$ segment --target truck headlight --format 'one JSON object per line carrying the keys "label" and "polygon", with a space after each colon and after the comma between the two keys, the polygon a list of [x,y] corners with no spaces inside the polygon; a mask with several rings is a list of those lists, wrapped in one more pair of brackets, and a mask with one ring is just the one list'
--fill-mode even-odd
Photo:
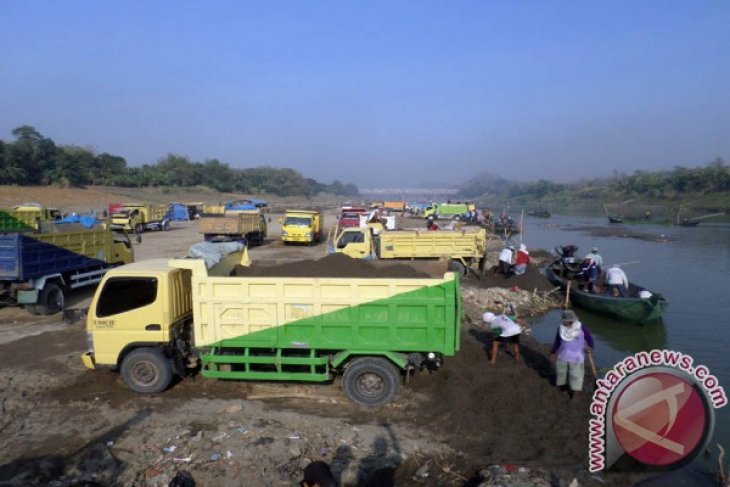
{"label": "truck headlight", "polygon": [[311,233],[307,233],[306,235],[306,239],[307,237],[308,239],[312,237],[312,234]]}
{"label": "truck headlight", "polygon": [[288,233],[284,231],[283,230],[282,235],[283,237],[287,237],[288,235]]}

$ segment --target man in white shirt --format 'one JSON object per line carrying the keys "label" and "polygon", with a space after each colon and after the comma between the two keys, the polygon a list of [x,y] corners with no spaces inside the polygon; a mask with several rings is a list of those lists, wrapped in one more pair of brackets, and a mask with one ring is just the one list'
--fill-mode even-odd
{"label": "man in white shirt", "polygon": [[497,272],[494,274],[501,273],[508,277],[512,273],[513,267],[514,247],[511,245],[509,245],[500,252]]}
{"label": "man in white shirt", "polygon": [[515,361],[519,362],[520,358],[520,352],[519,348],[520,340],[520,335],[522,331],[522,326],[504,314],[496,315],[490,312],[483,313],[483,320],[497,336],[493,339],[490,362],[495,365],[499,344],[502,343],[507,343],[511,344]]}
{"label": "man in white shirt", "polygon": [[606,273],[607,292],[615,296],[625,297],[626,291],[629,287],[628,279],[624,271],[617,265],[616,265],[609,268]]}

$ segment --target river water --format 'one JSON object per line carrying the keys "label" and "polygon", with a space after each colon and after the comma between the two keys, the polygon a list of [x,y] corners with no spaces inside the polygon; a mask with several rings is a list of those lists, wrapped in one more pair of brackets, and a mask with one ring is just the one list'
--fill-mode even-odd
{"label": "river water", "polygon": [[[581,248],[576,256],[583,256],[594,246],[598,246],[604,262],[604,270],[610,264],[636,261],[640,263],[623,266],[629,280],[663,295],[670,303],[661,322],[642,325],[631,325],[576,310],[583,322],[588,325],[596,339],[595,359],[598,368],[610,367],[627,356],[643,350],[668,349],[682,352],[693,357],[695,366],[703,363],[718,378],[726,393],[730,395],[730,291],[728,286],[730,275],[730,225],[703,223],[696,227],[687,227],[648,225],[622,225],[608,224],[605,218],[588,218],[558,215],[549,219],[525,218],[523,238],[528,247],[550,250],[559,245],[575,244]],[[668,237],[668,243],[621,237],[592,236],[587,226],[623,228],[628,231]],[[559,312],[554,311],[533,322],[533,334],[541,342],[552,343],[559,320]],[[716,429],[710,445],[718,442],[730,448],[730,405],[716,411]]]}

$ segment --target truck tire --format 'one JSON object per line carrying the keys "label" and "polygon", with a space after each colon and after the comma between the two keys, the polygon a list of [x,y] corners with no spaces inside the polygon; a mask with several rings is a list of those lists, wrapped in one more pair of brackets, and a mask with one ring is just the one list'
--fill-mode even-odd
{"label": "truck tire", "polygon": [[170,225],[169,221],[165,221],[162,225],[162,230],[165,231],[169,231],[170,229]]}
{"label": "truck tire", "polygon": [[466,273],[466,269],[464,265],[459,261],[455,260],[450,260],[448,264],[448,270],[452,272],[457,273],[460,277],[464,277]]}
{"label": "truck tire", "polygon": [[138,348],[131,352],[123,359],[120,372],[123,380],[128,387],[135,392],[149,394],[158,393],[164,391],[170,384],[173,378],[173,365],[171,360],[166,357],[160,349],[150,348]]}
{"label": "truck tire", "polygon": [[62,288],[58,285],[52,282],[46,284],[39,294],[38,298],[38,302],[35,306],[39,314],[48,315],[54,314],[63,310],[65,301],[65,297]]}
{"label": "truck tire", "polygon": [[388,403],[393,400],[398,390],[400,378],[399,372],[389,360],[379,357],[361,357],[353,360],[347,367],[343,376],[343,389],[347,397],[355,403],[366,406],[380,406]]}

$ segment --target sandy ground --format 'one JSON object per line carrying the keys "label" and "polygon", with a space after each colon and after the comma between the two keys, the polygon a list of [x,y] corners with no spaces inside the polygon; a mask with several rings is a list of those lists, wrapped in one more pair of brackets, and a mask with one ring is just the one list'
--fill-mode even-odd
{"label": "sandy ground", "polygon": [[[462,329],[462,350],[437,372],[419,374],[400,390],[396,401],[386,407],[366,410],[347,401],[338,383],[318,385],[253,382],[229,382],[195,377],[181,381],[162,394],[142,397],[128,390],[114,371],[86,371],[78,358],[85,348],[84,324],[66,325],[59,316],[35,317],[13,307],[0,310],[0,485],[167,485],[177,470],[189,470],[199,486],[297,485],[303,465],[318,458],[330,462],[341,485],[478,485],[476,472],[493,463],[510,463],[550,469],[556,485],[566,485],[576,476],[582,485],[626,485],[625,477],[597,479],[586,474],[588,394],[571,399],[551,385],[552,371],[544,348],[528,339],[524,345],[524,363],[516,363],[503,351],[494,367],[487,362],[486,351],[492,343],[480,324],[481,309],[467,306]],[[193,222],[175,223],[170,231],[146,233],[135,249],[137,259],[182,256],[199,237]],[[276,215],[272,215],[268,241],[249,252],[254,262],[275,264],[324,257],[324,245],[294,247],[282,245]],[[81,291],[70,297],[71,306],[87,306],[91,291]],[[466,279],[463,286],[484,286]]]}

